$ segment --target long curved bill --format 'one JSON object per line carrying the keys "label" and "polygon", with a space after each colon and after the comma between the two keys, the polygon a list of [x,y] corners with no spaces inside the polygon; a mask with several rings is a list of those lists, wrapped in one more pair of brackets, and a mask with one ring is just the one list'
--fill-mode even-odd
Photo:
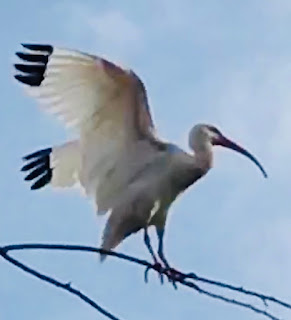
{"label": "long curved bill", "polygon": [[221,136],[218,140],[216,144],[219,145],[220,145],[238,152],[244,155],[250,159],[250,160],[256,164],[256,165],[261,171],[265,178],[267,178],[267,174],[263,167],[257,159],[249,152],[245,149],[241,147],[235,143],[223,136]]}

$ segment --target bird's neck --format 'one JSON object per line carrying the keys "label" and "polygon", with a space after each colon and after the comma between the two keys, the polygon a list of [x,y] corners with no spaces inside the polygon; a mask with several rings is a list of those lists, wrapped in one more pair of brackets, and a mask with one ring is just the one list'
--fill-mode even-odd
{"label": "bird's neck", "polygon": [[203,170],[204,173],[206,174],[208,170],[212,168],[213,164],[213,155],[212,146],[205,146],[202,148],[197,149],[199,150],[195,150],[195,157],[194,155],[195,161],[195,166]]}

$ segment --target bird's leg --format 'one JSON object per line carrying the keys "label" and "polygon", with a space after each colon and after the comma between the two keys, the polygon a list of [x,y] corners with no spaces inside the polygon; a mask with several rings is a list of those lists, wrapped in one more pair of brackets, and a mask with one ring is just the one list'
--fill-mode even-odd
{"label": "bird's leg", "polygon": [[157,257],[156,256],[151,245],[150,238],[148,234],[148,231],[146,227],[144,230],[144,241],[153,259],[155,264],[158,263]]}
{"label": "bird's leg", "polygon": [[157,234],[159,242],[158,250],[158,254],[160,258],[163,262],[166,268],[169,269],[170,269],[170,266],[166,258],[165,259],[163,243],[164,233],[164,228],[162,229],[155,229],[157,230]]}
{"label": "bird's leg", "polygon": [[185,275],[170,266],[166,258],[165,259],[163,242],[164,236],[164,228],[158,228],[156,229],[159,242],[158,250],[158,254],[160,258],[163,262],[165,266],[168,278],[170,282],[172,282],[173,285],[175,289],[177,289],[177,285],[176,285],[175,281],[178,280],[185,278]]}
{"label": "bird's leg", "polygon": [[[157,258],[155,254],[151,245],[150,238],[148,234],[148,232],[147,228],[144,228],[144,240],[145,244],[149,251],[154,261],[154,269],[158,271],[160,274],[160,279],[162,284],[163,282],[163,276],[160,272],[162,268],[161,264],[159,263]],[[148,282],[148,278],[147,276],[149,269],[148,267],[145,272],[145,282]]]}
{"label": "bird's leg", "polygon": [[170,282],[172,282],[173,285],[176,290],[177,288],[176,284],[171,275],[170,272],[172,269],[169,264],[166,258],[165,257],[163,247],[164,229],[165,228],[156,228],[158,238],[159,242],[158,249],[158,254],[160,258],[164,264],[166,269],[167,269],[167,275]]}

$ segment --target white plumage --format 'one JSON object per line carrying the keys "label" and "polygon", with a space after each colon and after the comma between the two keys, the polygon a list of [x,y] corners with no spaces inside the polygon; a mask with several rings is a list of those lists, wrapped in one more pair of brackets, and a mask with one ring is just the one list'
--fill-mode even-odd
{"label": "white plumage", "polygon": [[55,146],[51,154],[51,166],[53,169],[53,173],[51,183],[52,187],[58,187],[62,188],[67,187],[72,187],[79,183],[80,177],[79,177],[81,166],[81,158],[80,145],[78,140],[74,140],[76,141],[71,141],[59,146]]}
{"label": "white plumage", "polygon": [[22,73],[15,76],[17,80],[25,84],[28,92],[39,100],[40,104],[45,110],[53,113],[68,126],[73,127],[78,132],[78,139],[59,146],[38,151],[25,157],[29,162],[23,167],[23,171],[30,171],[25,180],[36,180],[31,189],[38,189],[49,183],[56,187],[71,187],[79,183],[88,196],[93,198],[96,204],[98,215],[111,211],[104,233],[103,248],[112,249],[130,234],[141,229],[145,229],[145,241],[156,262],[156,258],[151,247],[147,233],[147,226],[155,224],[159,238],[159,255],[168,267],[163,252],[163,235],[168,208],[178,195],[208,171],[212,165],[212,145],[217,144],[223,136],[216,128],[206,125],[195,126],[190,137],[190,146],[195,152],[195,156],[186,153],[174,145],[163,142],[156,137],[147,99],[147,93],[142,82],[133,71],[124,69],[102,58],[77,51],[58,48],[47,45],[23,45],[25,51],[16,54],[24,63],[15,65],[16,69]]}

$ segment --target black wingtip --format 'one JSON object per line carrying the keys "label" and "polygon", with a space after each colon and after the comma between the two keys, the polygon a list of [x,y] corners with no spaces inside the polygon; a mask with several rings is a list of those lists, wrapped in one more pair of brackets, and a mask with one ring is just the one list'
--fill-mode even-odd
{"label": "black wingtip", "polygon": [[35,158],[39,158],[50,155],[51,151],[52,153],[52,148],[45,148],[47,149],[42,149],[35,152],[27,155],[22,158],[24,160],[29,160]]}
{"label": "black wingtip", "polygon": [[34,179],[40,176],[48,170],[46,163],[45,163],[42,165],[37,167],[33,170],[26,176],[24,180],[27,181],[33,180]]}
{"label": "black wingtip", "polygon": [[52,178],[52,170],[49,171],[38,180],[31,186],[31,190],[35,190],[39,189],[43,187],[49,183],[50,183],[50,182]]}
{"label": "black wingtip", "polygon": [[52,148],[46,148],[48,149],[43,149],[35,152],[23,157],[23,160],[28,162],[20,170],[24,172],[29,171],[27,175],[24,180],[28,181],[35,180],[34,184],[31,187],[32,190],[40,189],[50,182],[52,178],[52,173],[53,169],[50,166],[50,155],[52,151]]}
{"label": "black wingtip", "polygon": [[17,52],[16,51],[16,55],[21,59],[23,63],[18,63],[14,65],[15,69],[22,73],[15,75],[15,79],[24,84],[35,87],[40,86],[45,78],[45,73],[50,56],[53,52],[53,48],[51,45],[29,44],[21,44],[25,49],[29,49],[31,51]]}
{"label": "black wingtip", "polygon": [[14,66],[16,69],[17,70],[25,73],[34,74],[44,74],[45,70],[45,65],[33,64],[14,64]]}
{"label": "black wingtip", "polygon": [[30,50],[35,51],[44,51],[49,53],[50,55],[53,51],[53,46],[47,44],[43,45],[45,44],[22,44],[23,47]]}
{"label": "black wingtip", "polygon": [[45,51],[49,53],[52,53],[53,51],[53,46],[52,46],[49,44],[36,44],[22,43],[23,48],[28,49],[34,51]]}
{"label": "black wingtip", "polygon": [[22,75],[18,74],[14,76],[15,79],[24,84],[26,84],[34,87],[35,86],[40,86],[40,85],[44,79],[44,76],[40,74]]}
{"label": "black wingtip", "polygon": [[15,53],[17,57],[26,62],[35,62],[40,63],[46,65],[48,63],[48,59],[49,55],[39,54],[36,53],[34,54],[19,52],[17,52]]}
{"label": "black wingtip", "polygon": [[37,159],[30,162],[24,165],[20,170],[20,171],[24,172],[32,169],[38,166],[43,164],[43,159],[41,158],[37,158]]}

